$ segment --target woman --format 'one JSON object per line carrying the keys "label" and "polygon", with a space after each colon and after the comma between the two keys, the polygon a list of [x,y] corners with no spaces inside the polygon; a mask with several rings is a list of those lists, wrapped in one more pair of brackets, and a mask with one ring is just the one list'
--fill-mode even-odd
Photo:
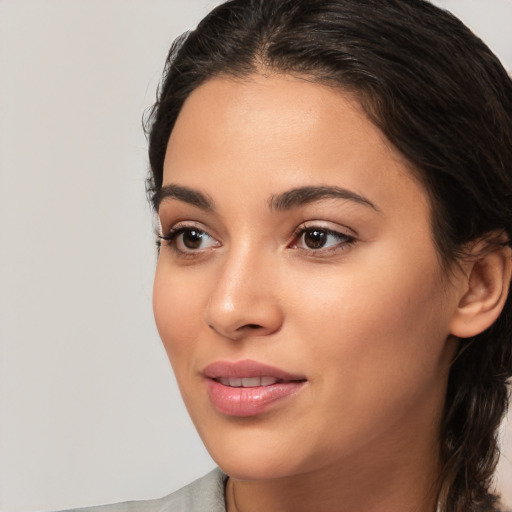
{"label": "woman", "polygon": [[508,293],[512,270],[512,82],[490,50],[453,16],[421,0],[232,0],[216,8],[194,31],[181,37],[171,49],[160,94],[148,121],[151,199],[160,222],[160,248],[154,287],[154,316],[190,415],[219,470],[162,500],[111,506],[103,510],[270,511],[498,511],[497,497],[492,494],[492,477],[497,457],[496,430],[507,406],[507,380],[512,374],[512,303]]}

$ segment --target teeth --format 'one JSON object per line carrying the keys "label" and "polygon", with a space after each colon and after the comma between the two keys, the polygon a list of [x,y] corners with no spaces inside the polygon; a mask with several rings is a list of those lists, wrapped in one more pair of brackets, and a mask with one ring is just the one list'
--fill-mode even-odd
{"label": "teeth", "polygon": [[242,379],[240,378],[228,378],[223,380],[228,381],[223,383],[226,385],[232,387],[241,387],[242,385]]}
{"label": "teeth", "polygon": [[268,386],[276,383],[278,379],[272,377],[265,376],[261,377],[231,378],[222,377],[217,380],[222,384],[226,386],[233,387],[249,387]]}
{"label": "teeth", "polygon": [[259,377],[254,377],[252,378],[242,378],[242,387],[256,387],[261,385],[261,378]]}

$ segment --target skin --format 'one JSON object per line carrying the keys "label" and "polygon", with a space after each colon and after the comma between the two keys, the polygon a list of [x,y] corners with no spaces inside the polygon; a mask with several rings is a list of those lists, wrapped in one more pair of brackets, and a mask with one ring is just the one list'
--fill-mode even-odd
{"label": "skin", "polygon": [[[192,204],[190,197],[168,195],[158,206],[163,233],[176,226],[190,230],[161,245],[154,286],[154,308],[156,323],[190,414],[211,456],[230,477],[226,493],[228,511],[434,511],[435,475],[439,472],[438,433],[446,389],[449,362],[456,346],[450,330],[466,281],[456,272],[448,279],[439,262],[432,238],[428,197],[406,162],[373,125],[350,94],[296,77],[255,75],[243,80],[215,77],[194,91],[186,101],[169,140],[164,167],[164,187],[173,184],[200,192],[215,208]],[[215,409],[209,399],[201,370],[213,361],[252,359],[308,378],[299,392],[278,402],[261,414],[245,418],[230,417]],[[366,199],[374,206],[349,198],[327,197],[281,209],[269,206],[270,198],[304,185],[340,187]],[[309,238],[296,229],[314,226],[342,234],[327,236],[326,246],[314,250],[307,246]],[[184,245],[191,228],[206,232],[198,249]]]}

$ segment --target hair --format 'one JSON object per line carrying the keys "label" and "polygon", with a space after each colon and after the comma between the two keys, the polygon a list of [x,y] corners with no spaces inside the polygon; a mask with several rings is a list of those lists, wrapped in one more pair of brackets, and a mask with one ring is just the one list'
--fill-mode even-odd
{"label": "hair", "polygon": [[[170,49],[156,102],[146,120],[151,171],[147,188],[154,205],[163,181],[163,166],[168,139],[184,102],[195,89],[212,77],[227,76],[242,79],[256,73],[292,74],[353,93],[372,122],[405,157],[429,194],[432,207],[432,232],[441,263],[448,266],[463,256],[468,244],[485,238],[491,244],[510,244],[512,232],[512,81],[494,54],[459,19],[423,0],[230,0],[215,8],[194,30],[179,37]],[[496,432],[508,406],[508,380],[512,375],[512,299],[509,295],[502,313],[493,326],[473,338],[462,340],[451,368],[440,435],[441,474],[437,489],[442,512],[469,512],[497,510],[497,499],[492,493],[492,479],[499,454]]]}

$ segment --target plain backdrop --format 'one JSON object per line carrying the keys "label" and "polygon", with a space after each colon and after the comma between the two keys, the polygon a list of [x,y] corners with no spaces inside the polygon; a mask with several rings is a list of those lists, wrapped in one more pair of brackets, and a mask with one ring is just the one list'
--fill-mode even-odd
{"label": "plain backdrop", "polygon": [[[165,57],[173,37],[192,27],[217,2],[205,0],[0,0],[0,508],[2,512],[32,512],[163,496],[214,467],[186,414],[153,322],[151,306],[152,273],[156,261],[151,213],[143,191],[147,168],[146,143],[141,127],[142,112],[153,102]],[[442,0],[438,3],[454,11],[491,45],[508,68],[512,70],[512,0]],[[512,504],[512,428],[503,428],[503,451],[499,485]]]}

